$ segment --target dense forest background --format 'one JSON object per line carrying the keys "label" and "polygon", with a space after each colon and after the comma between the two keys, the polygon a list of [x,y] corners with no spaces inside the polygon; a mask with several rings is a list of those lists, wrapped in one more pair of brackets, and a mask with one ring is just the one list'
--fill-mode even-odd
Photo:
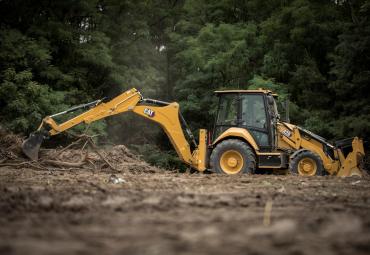
{"label": "dense forest background", "polygon": [[[147,97],[170,101],[178,101],[185,117],[194,131],[201,127],[212,129],[214,119],[216,99],[213,94],[213,90],[236,88],[242,89],[263,87],[271,89],[279,93],[283,99],[290,98],[290,121],[305,127],[329,139],[337,139],[358,135],[368,140],[370,133],[370,0],[364,0],[134,0],[0,0],[0,124],[17,133],[27,134],[36,129],[43,117],[70,107],[107,96],[112,97],[129,88],[136,87]],[[90,127],[89,132],[100,134],[100,143],[125,143],[138,150],[148,161],[167,167],[175,167],[178,162],[163,132],[153,124],[127,114],[95,123]]]}

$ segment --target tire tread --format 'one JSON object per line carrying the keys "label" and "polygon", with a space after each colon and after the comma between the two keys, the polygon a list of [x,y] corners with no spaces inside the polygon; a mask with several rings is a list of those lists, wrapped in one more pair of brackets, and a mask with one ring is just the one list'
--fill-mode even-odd
{"label": "tire tread", "polygon": [[315,175],[318,176],[322,176],[324,173],[323,161],[321,159],[317,154],[309,150],[302,150],[296,154],[293,159],[290,160],[289,164],[289,168],[290,172],[296,175],[299,175],[298,170],[297,165],[298,167],[298,162],[304,157],[309,157],[315,160],[316,160],[317,164],[318,167]]}
{"label": "tire tread", "polygon": [[256,158],[254,153],[249,145],[242,141],[237,139],[228,139],[219,143],[213,150],[210,157],[210,166],[212,170],[218,173],[224,173],[219,165],[219,159],[223,151],[233,147],[238,148],[242,151],[239,151],[247,158],[246,163],[247,161],[247,164],[241,172],[246,173],[254,173],[256,166]]}

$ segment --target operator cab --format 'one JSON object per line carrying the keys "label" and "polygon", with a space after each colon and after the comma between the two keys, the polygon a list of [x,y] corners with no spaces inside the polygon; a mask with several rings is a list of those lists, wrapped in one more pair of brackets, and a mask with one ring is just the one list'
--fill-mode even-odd
{"label": "operator cab", "polygon": [[218,111],[213,134],[213,140],[217,139],[223,132],[232,127],[236,127],[243,128],[250,132],[256,142],[262,151],[271,151],[275,144],[275,131],[274,124],[278,117],[277,109],[274,97],[277,95],[268,90],[261,90],[237,90],[217,91],[215,92],[219,97]]}

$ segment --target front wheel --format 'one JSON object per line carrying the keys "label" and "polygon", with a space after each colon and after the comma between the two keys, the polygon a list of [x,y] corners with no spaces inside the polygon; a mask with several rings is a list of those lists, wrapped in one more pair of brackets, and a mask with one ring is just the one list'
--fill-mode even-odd
{"label": "front wheel", "polygon": [[223,141],[216,146],[213,151],[210,158],[210,163],[211,169],[217,173],[231,174],[248,173],[254,173],[256,166],[256,160],[255,155],[249,145],[242,141],[235,139],[229,139]]}
{"label": "front wheel", "polygon": [[320,176],[324,173],[323,163],[320,157],[315,153],[311,151],[307,150],[302,150],[291,160],[289,166],[289,170],[294,174],[298,174],[302,176]]}

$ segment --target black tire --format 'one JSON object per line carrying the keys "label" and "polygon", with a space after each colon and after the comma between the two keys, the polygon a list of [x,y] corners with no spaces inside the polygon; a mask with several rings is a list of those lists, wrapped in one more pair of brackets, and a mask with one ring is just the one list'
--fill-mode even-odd
{"label": "black tire", "polygon": [[[298,152],[290,162],[289,165],[289,169],[292,174],[304,176],[311,176],[315,175],[318,176],[322,176],[324,172],[323,162],[322,161],[320,157],[315,153],[311,151],[307,150],[303,150],[299,152]],[[315,162],[316,166],[316,170],[308,171],[306,172],[302,170],[298,170],[303,168],[300,164],[304,163],[304,161]]]}
{"label": "black tire", "polygon": [[[216,145],[212,152],[210,159],[210,164],[211,170],[217,173],[228,174],[236,174],[243,173],[247,174],[250,173],[254,173],[256,166],[256,158],[254,153],[248,144],[240,140],[234,139],[228,139],[223,141]],[[225,171],[222,168],[220,161],[222,156],[227,152],[231,151],[236,151],[241,155],[243,159],[241,168],[238,172],[232,173]]]}

